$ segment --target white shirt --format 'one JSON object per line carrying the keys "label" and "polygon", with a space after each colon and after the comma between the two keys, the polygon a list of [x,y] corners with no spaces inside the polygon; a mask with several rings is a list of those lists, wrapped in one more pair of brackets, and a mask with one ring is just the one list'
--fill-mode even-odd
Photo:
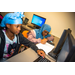
{"label": "white shirt", "polygon": [[5,42],[6,40],[5,44],[4,53],[8,53],[8,50],[9,44],[17,43],[17,39],[16,34],[13,40],[10,40],[7,36],[4,30],[2,30],[5,36]]}

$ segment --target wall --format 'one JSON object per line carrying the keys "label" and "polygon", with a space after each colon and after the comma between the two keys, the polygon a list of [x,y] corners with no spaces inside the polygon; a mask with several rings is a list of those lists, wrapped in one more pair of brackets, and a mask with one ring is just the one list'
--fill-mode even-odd
{"label": "wall", "polygon": [[[29,22],[31,23],[32,18],[33,14],[37,14],[38,15],[46,18],[46,22],[45,23],[50,25],[51,27],[51,34],[52,34],[60,38],[64,29],[66,29],[70,28],[72,31],[72,33],[75,39],[75,12],[25,12],[24,15],[25,13],[25,17],[29,18]],[[23,20],[25,19],[24,17]]]}

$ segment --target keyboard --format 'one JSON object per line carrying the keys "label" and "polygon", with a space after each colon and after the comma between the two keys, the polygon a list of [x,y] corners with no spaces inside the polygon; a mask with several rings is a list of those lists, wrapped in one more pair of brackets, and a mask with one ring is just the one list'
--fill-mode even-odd
{"label": "keyboard", "polygon": [[49,59],[43,58],[40,56],[39,58],[34,61],[35,62],[52,62],[48,60]]}
{"label": "keyboard", "polygon": [[33,26],[27,26],[33,29],[35,29],[35,27]]}

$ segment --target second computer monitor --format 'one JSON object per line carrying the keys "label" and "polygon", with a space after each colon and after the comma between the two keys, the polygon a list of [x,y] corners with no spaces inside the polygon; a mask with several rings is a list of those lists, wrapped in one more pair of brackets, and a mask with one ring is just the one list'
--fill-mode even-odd
{"label": "second computer monitor", "polygon": [[46,19],[46,18],[33,14],[33,15],[32,19],[31,24],[34,24],[36,28],[39,27],[40,27],[45,23]]}

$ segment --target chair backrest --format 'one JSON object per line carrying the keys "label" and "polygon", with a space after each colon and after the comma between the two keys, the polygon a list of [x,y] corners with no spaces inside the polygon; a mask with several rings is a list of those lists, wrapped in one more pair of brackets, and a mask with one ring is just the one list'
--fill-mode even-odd
{"label": "chair backrest", "polygon": [[3,18],[3,17],[0,13],[0,24],[1,22]]}
{"label": "chair backrest", "polygon": [[27,33],[30,31],[26,30],[22,32],[23,36],[27,38],[28,37]]}

